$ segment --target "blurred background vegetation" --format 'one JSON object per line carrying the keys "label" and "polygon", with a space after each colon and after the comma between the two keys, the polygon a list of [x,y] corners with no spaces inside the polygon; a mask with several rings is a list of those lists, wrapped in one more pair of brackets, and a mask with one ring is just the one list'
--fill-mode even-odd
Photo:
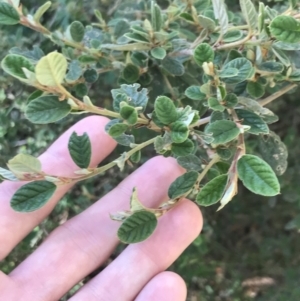
{"label": "blurred background vegetation", "polygon": [[[288,147],[289,153],[289,165],[286,173],[280,177],[282,188],[281,195],[268,199],[253,194],[240,187],[238,196],[221,212],[215,212],[215,208],[203,209],[205,223],[203,232],[175,263],[170,269],[180,274],[186,281],[189,293],[188,301],[242,301],[246,300],[267,301],[300,301],[300,187],[299,183],[300,173],[300,116],[299,93],[294,92],[274,102],[271,109],[280,117],[280,121],[272,125],[271,129],[279,135]],[[27,98],[34,91],[0,72],[0,166],[5,168],[5,163],[14,155],[21,152],[37,156],[47,148],[56,138],[62,132],[82,117],[69,117],[58,123],[44,126],[30,124],[24,117],[24,110]],[[1,270],[8,273],[39,245],[55,227],[82,211],[115,186],[128,174],[132,172],[133,168],[127,167],[122,174],[116,169],[107,172],[105,177],[90,180],[80,184],[60,202],[50,216],[27,237],[0,265]],[[47,13],[44,22],[52,30],[64,28],[74,20],[79,20],[86,24],[93,20],[93,10],[97,8],[105,15],[115,4],[109,0],[55,0],[51,10]],[[20,26],[4,27],[0,28],[1,41],[0,60],[4,57],[12,47],[29,48],[38,44],[46,53],[54,49],[53,44],[38,34]],[[93,100],[97,100],[97,105],[106,106],[111,100],[109,90],[117,85],[113,75],[107,74],[100,77],[93,86],[89,94]],[[21,2],[30,10],[34,10],[46,1],[25,0]],[[143,152],[142,163],[155,154],[150,150]],[[85,282],[94,275],[90,275],[61,301],[65,300]],[[262,1],[272,6],[281,5],[281,1]],[[248,147],[256,148],[257,141],[253,139],[248,142]],[[123,247],[120,247],[112,257],[117,256]],[[163,5],[167,0],[157,2]],[[229,1],[232,5],[238,1]]]}

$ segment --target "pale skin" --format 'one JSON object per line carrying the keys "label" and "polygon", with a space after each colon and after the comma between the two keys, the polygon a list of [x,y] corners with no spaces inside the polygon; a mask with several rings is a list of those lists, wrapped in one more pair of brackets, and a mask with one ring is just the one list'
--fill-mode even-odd
{"label": "pale skin", "polygon": [[[110,219],[109,214],[128,209],[132,188],[137,187],[140,200],[147,206],[156,207],[167,199],[167,190],[170,184],[184,172],[172,158],[155,157],[144,164],[115,188],[92,206],[54,230],[38,249],[8,275],[0,272],[0,300],[19,301],[57,301],[75,285],[106,261],[119,242],[116,233],[120,224]],[[186,286],[181,277],[174,273],[165,271],[200,233],[202,226],[202,216],[197,206],[189,200],[183,200],[166,215],[159,219],[158,227],[149,239],[141,243],[130,245],[109,265],[68,300],[75,301],[186,301]],[[68,152],[67,146],[68,140],[74,130],[79,134],[86,132],[90,137],[92,144],[92,155],[91,166],[97,166],[114,148],[117,144],[103,131],[108,119],[92,115],[82,120],[66,132],[40,157],[44,171],[53,175],[72,177],[77,169]],[[31,213],[17,213],[10,208],[10,199],[20,184],[5,182],[0,185],[0,260],[4,259],[27,234],[47,217],[61,198],[71,187],[67,186],[61,187],[45,207]]]}

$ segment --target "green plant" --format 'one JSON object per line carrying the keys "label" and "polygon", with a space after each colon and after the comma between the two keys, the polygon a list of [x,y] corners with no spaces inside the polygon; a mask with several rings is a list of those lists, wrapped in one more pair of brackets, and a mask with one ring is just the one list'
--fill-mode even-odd
{"label": "green plant", "polygon": [[[58,186],[74,183],[96,176],[115,166],[122,170],[127,163],[138,163],[144,148],[152,144],[159,155],[176,157],[178,163],[188,171],[173,182],[168,191],[169,200],[156,209],[144,207],[138,198],[138,193],[134,187],[130,203],[130,211],[112,214],[112,218],[123,223],[118,232],[120,240],[127,243],[134,243],[145,239],[154,231],[158,218],[173,208],[181,198],[188,196],[204,207],[220,202],[220,210],[237,194],[238,178],[252,192],[265,196],[278,195],[280,188],[276,175],[282,175],[286,169],[287,149],[276,134],[270,131],[268,125],[278,121],[277,116],[265,106],[285,93],[295,90],[300,79],[300,72],[293,56],[300,48],[300,25],[297,1],[291,0],[285,10],[279,12],[261,3],[256,8],[250,0],[240,0],[241,12],[235,13],[227,9],[223,0],[203,1],[172,1],[162,9],[154,1],[123,1],[109,21],[95,9],[95,22],[85,26],[79,21],[72,22],[65,31],[50,31],[41,24],[43,16],[51,6],[51,2],[44,3],[32,16],[23,10],[18,0],[0,1],[0,23],[8,25],[20,24],[38,32],[55,43],[55,48],[46,55],[37,45],[31,50],[12,48],[1,64],[3,71],[36,89],[27,100],[26,116],[32,123],[43,124],[56,122],[69,115],[91,113],[113,118],[106,126],[107,133],[128,150],[110,163],[96,168],[90,168],[91,147],[88,135],[72,134],[68,145],[70,154],[78,169],[73,178],[57,177],[43,173],[39,160],[29,155],[19,154],[8,162],[8,169],[0,169],[1,178],[8,180],[29,182],[19,189],[11,201],[12,208],[18,211],[27,212],[39,209],[50,199]],[[87,94],[92,94],[94,84],[100,81],[99,77],[117,81],[120,87],[111,90],[113,102],[106,108],[96,106]],[[245,137],[259,140],[260,150],[252,154],[246,154]],[[139,128],[147,128],[152,138],[136,144]]]}

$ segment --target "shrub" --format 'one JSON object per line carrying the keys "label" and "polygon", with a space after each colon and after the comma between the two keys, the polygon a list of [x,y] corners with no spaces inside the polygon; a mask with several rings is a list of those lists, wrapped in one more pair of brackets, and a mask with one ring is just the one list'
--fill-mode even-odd
{"label": "shrub", "polygon": [[[111,162],[96,168],[90,167],[91,144],[88,136],[73,133],[68,144],[71,157],[78,167],[74,177],[68,179],[45,174],[38,159],[30,155],[20,154],[8,161],[8,169],[0,168],[0,175],[4,180],[28,182],[16,192],[10,203],[15,211],[28,212],[39,209],[50,199],[58,186],[81,181],[98,175],[117,165],[122,171],[127,164],[138,163],[145,147],[153,145],[157,154],[175,157],[186,172],[172,183],[168,192],[169,200],[157,208],[146,208],[138,198],[138,193],[134,186],[130,204],[131,210],[112,215],[113,219],[122,223],[118,232],[120,240],[126,243],[134,243],[146,239],[154,231],[158,218],[168,212],[184,197],[188,196],[202,206],[209,206],[220,202],[219,211],[237,194],[239,178],[251,192],[265,196],[275,196],[280,192],[280,186],[276,175],[282,175],[287,167],[287,150],[277,134],[269,130],[269,125],[277,121],[278,117],[265,106],[284,94],[295,90],[300,79],[300,72],[297,65],[295,55],[300,48],[300,26],[297,1],[292,0],[280,10],[275,10],[260,2],[257,8],[250,0],[240,0],[240,12],[229,11],[223,0],[203,1],[175,1],[171,4],[161,7],[153,1],[124,1],[104,16],[96,9],[93,24],[84,24],[76,20],[65,26],[65,30],[50,31],[42,23],[43,18],[51,6],[51,2],[47,2],[30,15],[17,0],[0,1],[0,23],[7,25],[21,24],[41,34],[55,45],[46,53],[37,45],[31,50],[13,47],[1,62],[4,71],[24,84],[34,87],[35,91],[29,96],[25,114],[28,120],[36,124],[56,123],[72,114],[95,114],[112,118],[105,128],[108,134],[127,150]],[[111,85],[111,104],[101,108],[92,98],[97,98],[94,86],[103,82]],[[246,141],[255,138],[259,148],[247,152]],[[152,138],[143,142],[139,133],[144,127]],[[134,221],[135,227],[128,228]]]}

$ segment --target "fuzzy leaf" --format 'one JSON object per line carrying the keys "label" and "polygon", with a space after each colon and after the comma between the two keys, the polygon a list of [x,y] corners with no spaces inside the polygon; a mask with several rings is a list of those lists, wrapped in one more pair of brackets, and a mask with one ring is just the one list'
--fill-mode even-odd
{"label": "fuzzy leaf", "polygon": [[212,32],[215,30],[216,26],[216,25],[215,21],[205,16],[201,15],[199,15],[198,18],[199,24],[204,28]]}
{"label": "fuzzy leaf", "polygon": [[40,7],[39,7],[34,15],[34,17],[33,17],[35,22],[40,23],[40,20],[41,18],[47,11],[51,6],[52,5],[51,1],[49,1],[45,3]]}
{"label": "fuzzy leaf", "polygon": [[256,156],[252,155],[243,155],[239,160],[237,164],[238,177],[240,178],[243,183],[245,187],[254,193],[265,196],[274,196],[280,193],[280,186],[277,178],[274,172],[270,166],[263,160]]}
{"label": "fuzzy leaf", "polygon": [[128,124],[133,125],[137,123],[138,118],[138,114],[135,108],[130,106],[129,106],[126,105],[121,108],[120,113],[121,116]]}
{"label": "fuzzy leaf", "polygon": [[238,100],[237,96],[233,93],[229,93],[229,95],[228,93],[224,99],[224,103],[223,105],[227,108],[233,108],[238,104]]}
{"label": "fuzzy leaf", "polygon": [[36,181],[27,184],[21,187],[14,195],[10,203],[12,208],[16,211],[21,212],[31,212],[36,210],[40,208],[46,204],[50,199],[53,195],[56,190],[56,185],[50,182],[46,181]]}
{"label": "fuzzy leaf", "polygon": [[71,36],[74,41],[79,43],[83,40],[85,32],[85,28],[82,23],[78,21],[74,21],[70,26],[70,32]]}
{"label": "fuzzy leaf", "polygon": [[80,136],[75,132],[73,132],[69,140],[68,145],[69,152],[73,160],[77,166],[83,169],[85,169],[89,167],[91,158],[91,143],[89,137],[86,133]]}
{"label": "fuzzy leaf", "polygon": [[223,68],[223,70],[226,70],[228,68],[234,68],[239,70],[239,72],[237,76],[232,77],[228,78],[224,78],[224,82],[225,82],[229,84],[236,84],[244,81],[249,77],[252,70],[252,65],[250,61],[245,58],[236,58],[227,63]]}
{"label": "fuzzy leaf", "polygon": [[171,149],[175,156],[185,156],[190,154],[193,153],[195,147],[193,141],[189,139],[188,139],[181,143],[173,143]]}
{"label": "fuzzy leaf", "polygon": [[2,60],[1,65],[1,66],[4,71],[12,76],[17,78],[21,80],[27,80],[27,78],[23,70],[23,68],[25,68],[32,72],[34,72],[34,67],[29,60],[22,56],[14,54],[9,54]]}
{"label": "fuzzy leaf", "polygon": [[196,183],[198,178],[198,172],[194,171],[190,171],[177,178],[170,186],[168,191],[168,195],[170,199],[175,199],[184,195],[190,191]]}
{"label": "fuzzy leaf", "polygon": [[151,3],[151,23],[154,31],[158,31],[157,32],[161,30],[163,23],[162,16],[162,12],[158,5],[153,1]]}
{"label": "fuzzy leaf", "polygon": [[67,68],[68,66],[66,58],[61,54],[57,52],[52,52],[46,56],[41,59],[36,66],[35,71],[37,80],[43,85],[52,87],[59,86],[60,86],[63,81],[66,74]]}
{"label": "fuzzy leaf", "polygon": [[225,174],[226,175],[221,175],[216,177],[209,182],[202,188],[201,189],[196,198],[197,203],[201,206],[209,206],[214,204],[221,200],[222,196],[223,196],[226,186],[228,179],[227,181],[228,176]]}
{"label": "fuzzy leaf", "polygon": [[228,21],[228,16],[224,0],[212,0],[213,7],[214,11],[214,15],[217,20],[219,21],[220,27],[222,34],[224,34],[227,32],[229,20]]}
{"label": "fuzzy leaf", "polygon": [[19,154],[10,160],[9,160],[7,165],[11,172],[12,171],[16,175],[20,174],[33,173],[40,173],[42,168],[41,163],[38,159],[30,155],[24,154]]}
{"label": "fuzzy leaf", "polygon": [[137,243],[142,241],[148,238],[154,231],[157,226],[157,220],[156,215],[152,213],[147,211],[139,211],[135,212],[123,222],[118,231],[118,238],[124,243]]}
{"label": "fuzzy leaf", "polygon": [[165,49],[161,47],[155,47],[157,48],[153,48],[151,51],[152,58],[153,56],[154,58],[162,60],[163,59],[166,57],[166,53],[167,54]]}
{"label": "fuzzy leaf", "polygon": [[66,80],[69,82],[77,81],[81,76],[83,71],[80,64],[78,60],[73,60],[69,65],[68,69],[69,69],[67,74],[66,76]]}
{"label": "fuzzy leaf", "polygon": [[122,75],[122,77],[127,81],[125,82],[131,83],[135,83],[139,78],[139,68],[136,66],[132,64],[128,64],[124,69]]}
{"label": "fuzzy leaf", "polygon": [[272,36],[276,38],[279,41],[290,43],[299,43],[300,41],[300,22],[294,19],[293,17],[289,16],[282,16],[284,15],[276,17],[270,24],[270,29]]}
{"label": "fuzzy leaf", "polygon": [[242,12],[243,15],[252,32],[257,28],[258,24],[258,15],[253,3],[252,4],[252,0],[240,0],[240,5]]}
{"label": "fuzzy leaf", "polygon": [[0,24],[10,25],[14,25],[19,23],[20,19],[20,17],[16,9],[12,6],[7,3],[3,2],[0,2]]}
{"label": "fuzzy leaf", "polygon": [[189,134],[189,127],[182,122],[178,121],[170,125],[171,131],[171,138],[173,142],[177,143],[181,143],[185,141],[188,138]]}
{"label": "fuzzy leaf", "polygon": [[92,69],[88,69],[84,72],[83,76],[86,81],[86,82],[91,84],[96,82],[98,79],[98,74],[96,69],[90,68]]}
{"label": "fuzzy leaf", "polygon": [[122,123],[119,123],[115,124],[110,127],[108,132],[111,137],[117,137],[121,135],[129,128],[127,124]]}
{"label": "fuzzy leaf", "polygon": [[10,171],[0,167],[0,178],[5,179],[3,180],[15,181],[19,181],[19,180],[15,175],[15,174]]}
{"label": "fuzzy leaf", "polygon": [[247,132],[253,134],[257,135],[260,134],[267,134],[269,133],[269,129],[267,124],[263,121],[263,119],[256,114],[252,112],[247,110],[239,109],[240,110],[236,110],[237,115],[242,122],[243,125],[247,125],[251,127]]}
{"label": "fuzzy leaf", "polygon": [[68,115],[71,111],[71,106],[66,102],[59,101],[58,97],[53,95],[45,95],[31,101],[27,106],[25,115],[31,122],[39,124],[45,124],[55,122],[63,118]]}
{"label": "fuzzy leaf", "polygon": [[198,171],[202,170],[202,165],[201,161],[197,156],[190,154],[190,155],[178,157],[177,160],[178,164],[184,168],[188,171],[195,170],[193,171]]}
{"label": "fuzzy leaf", "polygon": [[265,88],[260,83],[256,82],[253,82],[251,81],[247,83],[247,87],[246,88],[248,94],[254,98],[258,98],[262,97],[265,93]]}
{"label": "fuzzy leaf", "polygon": [[208,100],[208,104],[211,109],[215,111],[218,111],[223,112],[225,109],[225,107],[221,105],[217,98],[214,97],[210,97]]}
{"label": "fuzzy leaf", "polygon": [[178,114],[176,110],[176,108],[172,100],[169,98],[165,96],[159,96],[155,101],[154,108],[155,106],[155,111],[156,115],[161,122],[167,125],[174,122],[178,119]]}
{"label": "fuzzy leaf", "polygon": [[227,120],[220,120],[212,123],[207,126],[205,130],[206,133],[212,133],[214,139],[212,143],[216,145],[221,144],[225,144],[231,141],[237,137],[240,133],[240,131],[236,124],[234,122]]}
{"label": "fuzzy leaf", "polygon": [[197,64],[201,67],[202,67],[203,63],[206,62],[212,62],[214,59],[214,52],[212,48],[209,44],[205,43],[202,43],[195,49],[194,54],[194,58]]}
{"label": "fuzzy leaf", "polygon": [[185,95],[189,98],[193,100],[204,100],[206,98],[206,94],[202,93],[200,89],[200,86],[189,86],[185,91]]}

